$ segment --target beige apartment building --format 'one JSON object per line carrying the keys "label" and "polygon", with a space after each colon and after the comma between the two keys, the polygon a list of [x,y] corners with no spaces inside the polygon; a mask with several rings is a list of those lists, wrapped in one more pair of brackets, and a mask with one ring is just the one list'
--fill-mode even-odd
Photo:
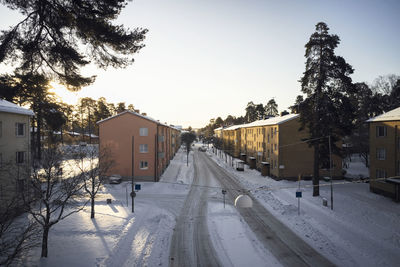
{"label": "beige apartment building", "polygon": [[[257,168],[260,168],[262,163],[269,165],[269,172],[272,177],[294,180],[300,174],[306,177],[311,177],[313,173],[313,148],[309,147],[303,140],[310,137],[306,131],[299,131],[300,123],[298,114],[289,114],[287,115],[261,120],[250,123],[227,128],[227,134],[223,133],[224,139],[224,143],[232,143],[232,135],[238,136],[241,144],[236,144],[240,149],[240,153],[236,153],[236,155],[240,154],[240,157],[248,162],[255,161]],[[341,158],[337,156],[332,156],[333,166],[332,175],[335,177],[341,177],[342,173],[342,165]],[[329,168],[324,168],[320,169],[320,176],[329,176]],[[238,131],[238,133],[232,134],[232,131]]]}
{"label": "beige apartment building", "polygon": [[238,158],[240,155],[240,141],[241,129],[241,125],[234,125],[224,129],[222,132],[223,146],[224,151],[228,153],[228,154]]}
{"label": "beige apartment building", "polygon": [[383,194],[394,198],[400,202],[400,194],[399,190],[400,176],[400,107],[368,120],[369,126],[370,150],[370,190],[373,192]]}
{"label": "beige apartment building", "polygon": [[133,177],[139,181],[158,181],[161,175],[180,146],[180,131],[174,127],[159,122],[145,115],[128,110],[113,116],[97,122],[99,126],[99,146],[100,150],[107,149],[114,163],[107,175],[119,174],[126,179]]}
{"label": "beige apartment building", "polygon": [[21,107],[5,100],[0,99],[0,208],[4,207],[8,202],[14,200],[15,196],[19,200],[18,194],[27,192],[28,186],[28,181],[30,173],[30,135],[29,131],[30,127],[30,118],[34,115],[33,111]]}

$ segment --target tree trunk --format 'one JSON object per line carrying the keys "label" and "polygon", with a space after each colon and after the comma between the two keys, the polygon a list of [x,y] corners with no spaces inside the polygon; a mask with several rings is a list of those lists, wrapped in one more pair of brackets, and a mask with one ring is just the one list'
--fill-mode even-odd
{"label": "tree trunk", "polygon": [[43,228],[42,245],[41,257],[46,257],[47,259],[48,253],[48,236],[50,227],[46,226],[44,227]]}
{"label": "tree trunk", "polygon": [[[41,111],[39,111],[37,114],[37,128],[36,137],[37,155],[37,159],[41,160],[41,138],[40,134],[41,130],[41,119],[42,121],[41,115]],[[40,109],[40,107],[38,108]]]}
{"label": "tree trunk", "polygon": [[93,219],[95,216],[95,199],[93,195],[91,198],[91,218]]}
{"label": "tree trunk", "polygon": [[318,143],[314,145],[314,164],[313,181],[312,179],[313,185],[313,196],[319,196],[319,145]]}

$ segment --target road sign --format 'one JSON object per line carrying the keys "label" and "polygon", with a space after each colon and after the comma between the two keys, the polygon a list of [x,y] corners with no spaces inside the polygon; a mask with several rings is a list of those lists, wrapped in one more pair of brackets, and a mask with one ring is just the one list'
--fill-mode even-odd
{"label": "road sign", "polygon": [[131,198],[132,197],[136,197],[136,193],[134,191],[130,193]]}
{"label": "road sign", "polygon": [[302,198],[302,191],[296,191],[296,198]]}
{"label": "road sign", "polygon": [[135,184],[135,190],[137,191],[141,190],[141,184]]}
{"label": "road sign", "polygon": [[226,195],[225,194],[228,192],[226,190],[222,189],[222,194]]}

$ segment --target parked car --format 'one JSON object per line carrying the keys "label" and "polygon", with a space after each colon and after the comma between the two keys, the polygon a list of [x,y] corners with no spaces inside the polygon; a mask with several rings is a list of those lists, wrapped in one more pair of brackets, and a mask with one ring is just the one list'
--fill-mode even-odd
{"label": "parked car", "polygon": [[208,149],[204,146],[202,146],[198,148],[199,151],[204,152]]}
{"label": "parked car", "polygon": [[113,175],[109,177],[109,183],[112,184],[118,184],[122,182],[122,177],[119,175]]}

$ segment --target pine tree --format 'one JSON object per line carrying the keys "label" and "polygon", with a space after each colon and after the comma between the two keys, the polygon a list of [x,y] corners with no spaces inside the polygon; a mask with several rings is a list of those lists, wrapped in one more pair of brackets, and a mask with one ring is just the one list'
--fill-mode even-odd
{"label": "pine tree", "polygon": [[132,30],[127,30],[121,25],[116,25],[112,23],[118,16],[127,3],[127,0],[100,0],[94,1],[84,0],[80,1],[66,0],[47,1],[39,0],[7,0],[0,2],[12,10],[16,10],[24,16],[23,20],[14,26],[0,33],[0,63],[12,62],[17,66],[17,73],[28,73],[41,74],[58,80],[60,84],[66,85],[70,90],[78,90],[94,81],[94,77],[85,77],[80,74],[80,68],[92,63],[102,68],[113,67],[126,67],[134,61],[132,55],[140,50],[144,46],[142,43],[148,30],[139,28]]}
{"label": "pine tree", "polygon": [[273,116],[277,116],[278,114],[278,106],[274,99],[270,99],[265,107],[266,115]]}
{"label": "pine tree", "polygon": [[342,150],[336,146],[336,142],[351,132],[354,112],[350,99],[350,95],[354,93],[354,88],[351,78],[348,76],[353,73],[353,69],[342,57],[335,55],[334,51],[340,42],[339,36],[329,34],[329,29],[326,23],[321,22],[316,25],[316,30],[311,36],[306,46],[306,69],[301,80],[302,92],[307,95],[305,99],[300,105],[300,119],[302,128],[306,127],[309,131],[311,141],[309,143],[314,149],[313,196],[319,196],[319,171],[320,167],[330,167],[329,156],[328,136],[330,136],[333,152],[340,155]]}
{"label": "pine tree", "polygon": [[255,105],[251,100],[247,105],[246,109],[246,114],[245,116],[246,122],[252,122],[257,120],[257,114]]}

